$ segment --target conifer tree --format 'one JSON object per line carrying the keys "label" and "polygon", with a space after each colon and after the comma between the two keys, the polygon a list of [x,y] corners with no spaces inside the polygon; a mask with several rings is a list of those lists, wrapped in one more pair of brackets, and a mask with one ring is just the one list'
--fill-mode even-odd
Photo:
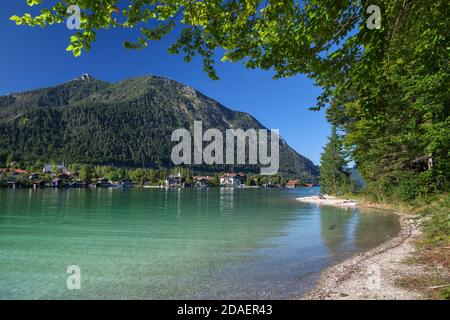
{"label": "conifer tree", "polygon": [[344,192],[350,191],[350,185],[351,185],[349,173],[346,171],[347,167],[347,162],[343,150],[342,139],[339,135],[335,126],[333,126],[332,129],[331,134],[328,138],[328,142],[321,156],[320,180],[321,192],[327,194],[338,195]]}

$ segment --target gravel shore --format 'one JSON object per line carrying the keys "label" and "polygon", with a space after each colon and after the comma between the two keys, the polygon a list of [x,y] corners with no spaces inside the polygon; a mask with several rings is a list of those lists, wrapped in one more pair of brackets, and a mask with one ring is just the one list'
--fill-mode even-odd
{"label": "gravel shore", "polygon": [[416,275],[426,273],[422,266],[404,263],[415,251],[414,239],[422,233],[413,216],[401,213],[397,213],[400,219],[401,229],[397,236],[375,248],[352,257],[337,265],[327,268],[322,274],[315,289],[304,296],[300,299],[354,300],[371,299],[426,299],[421,293],[400,288],[396,283],[401,277]]}

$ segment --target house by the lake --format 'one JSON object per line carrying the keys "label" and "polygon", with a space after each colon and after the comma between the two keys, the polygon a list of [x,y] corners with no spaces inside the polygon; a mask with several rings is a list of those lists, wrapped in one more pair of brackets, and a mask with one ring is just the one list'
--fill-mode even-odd
{"label": "house by the lake", "polygon": [[67,174],[68,172],[67,167],[66,169],[65,165],[56,165],[48,164],[46,165],[45,165],[42,171],[44,173],[62,173]]}
{"label": "house by the lake", "polygon": [[168,187],[182,187],[183,185],[183,180],[180,175],[175,175],[177,176],[171,175],[168,177],[167,178],[165,182],[167,188]]}
{"label": "house by the lake", "polygon": [[244,184],[245,180],[245,175],[242,174],[228,173],[220,177],[220,185],[223,186],[238,187]]}
{"label": "house by the lake", "polygon": [[301,185],[299,180],[297,179],[289,179],[291,180],[287,180],[289,181],[287,182],[285,187],[288,188],[295,188]]}
{"label": "house by the lake", "polygon": [[27,170],[17,169],[13,169],[13,173],[16,175],[20,175],[29,173],[29,171]]}
{"label": "house by the lake", "polygon": [[196,186],[201,187],[207,187],[209,186],[209,182],[213,180],[213,177],[209,176],[194,176],[193,179],[196,183]]}
{"label": "house by the lake", "polygon": [[11,173],[16,176],[29,173],[31,171],[19,169],[7,168],[0,168],[0,173]]}

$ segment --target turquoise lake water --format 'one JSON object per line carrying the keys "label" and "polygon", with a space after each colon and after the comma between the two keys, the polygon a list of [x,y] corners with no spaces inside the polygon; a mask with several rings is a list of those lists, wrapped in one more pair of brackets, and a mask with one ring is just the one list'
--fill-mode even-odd
{"label": "turquoise lake water", "polygon": [[[313,287],[323,269],[356,253],[373,247],[396,235],[400,228],[398,218],[388,211],[332,208],[300,203],[294,198],[319,192],[316,188],[283,189],[244,189],[212,188],[174,190],[154,189],[111,190],[107,189],[89,190],[80,189],[60,190],[47,189],[39,190],[0,190],[0,299],[270,299],[288,299],[298,297]],[[77,265],[81,271],[81,290],[69,290],[66,286],[69,265]]]}

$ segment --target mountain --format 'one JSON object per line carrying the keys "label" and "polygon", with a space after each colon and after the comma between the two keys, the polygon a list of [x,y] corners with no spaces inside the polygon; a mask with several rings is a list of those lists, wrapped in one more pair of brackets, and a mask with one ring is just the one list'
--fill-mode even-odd
{"label": "mountain", "polygon": [[[107,164],[120,166],[171,167],[170,153],[175,143],[170,141],[172,130],[179,128],[192,128],[195,120],[203,120],[203,130],[210,128],[217,128],[223,132],[226,128],[259,129],[265,127],[247,113],[232,110],[227,108],[190,87],[169,79],[155,76],[148,76],[130,79],[114,83],[98,80],[88,75],[83,76],[58,86],[9,95],[0,97],[0,161],[5,162],[7,157],[27,162],[35,161],[77,163]],[[318,173],[318,168],[308,159],[300,155],[280,139],[280,172],[314,180]],[[252,166],[231,167],[217,166],[216,170],[255,170]],[[207,170],[212,168],[201,167],[194,169]]]}

